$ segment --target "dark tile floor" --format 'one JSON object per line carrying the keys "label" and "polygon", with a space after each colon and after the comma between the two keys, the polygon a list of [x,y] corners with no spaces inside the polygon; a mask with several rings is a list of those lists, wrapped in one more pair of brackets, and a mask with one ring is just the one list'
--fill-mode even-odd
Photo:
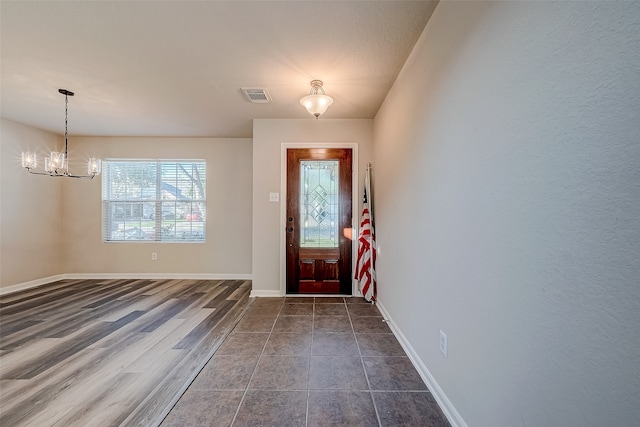
{"label": "dark tile floor", "polygon": [[187,426],[303,426],[450,426],[442,412],[376,307],[359,298],[323,297],[258,298],[162,423],[162,427]]}

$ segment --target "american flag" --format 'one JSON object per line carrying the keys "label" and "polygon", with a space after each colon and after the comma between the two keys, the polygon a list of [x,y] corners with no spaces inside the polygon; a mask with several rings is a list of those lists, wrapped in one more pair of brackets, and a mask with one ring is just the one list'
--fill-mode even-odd
{"label": "american flag", "polygon": [[360,291],[367,301],[372,302],[376,300],[376,280],[375,267],[376,251],[375,236],[369,204],[370,190],[370,171],[367,167],[363,195],[363,203],[358,242],[358,254],[356,266],[355,278],[358,282]]}

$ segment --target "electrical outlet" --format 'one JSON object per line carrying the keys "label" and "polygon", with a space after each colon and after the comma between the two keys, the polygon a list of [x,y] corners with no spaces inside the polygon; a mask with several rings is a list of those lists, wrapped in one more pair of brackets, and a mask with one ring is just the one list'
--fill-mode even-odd
{"label": "electrical outlet", "polygon": [[152,252],[151,256],[151,260],[153,261],[157,261],[158,256],[157,252]]}
{"label": "electrical outlet", "polygon": [[441,330],[440,329],[439,347],[441,352],[445,358],[447,358],[448,352],[448,348],[447,335]]}

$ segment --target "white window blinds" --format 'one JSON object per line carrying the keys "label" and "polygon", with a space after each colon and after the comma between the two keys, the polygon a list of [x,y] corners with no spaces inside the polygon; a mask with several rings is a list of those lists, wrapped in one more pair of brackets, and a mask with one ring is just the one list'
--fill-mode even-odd
{"label": "white window blinds", "polygon": [[103,162],[103,184],[102,193],[103,215],[103,240],[107,242],[112,241],[150,241],[205,242],[206,218],[206,162],[202,160],[154,160],[108,159]]}

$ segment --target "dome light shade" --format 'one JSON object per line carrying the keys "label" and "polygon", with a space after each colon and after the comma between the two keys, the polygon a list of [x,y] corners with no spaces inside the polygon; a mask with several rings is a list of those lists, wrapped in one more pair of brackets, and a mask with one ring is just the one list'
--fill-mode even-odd
{"label": "dome light shade", "polygon": [[311,80],[311,88],[309,94],[300,100],[300,104],[306,108],[309,113],[317,119],[333,104],[333,100],[330,96],[326,95],[322,87],[323,82],[319,80]]}

